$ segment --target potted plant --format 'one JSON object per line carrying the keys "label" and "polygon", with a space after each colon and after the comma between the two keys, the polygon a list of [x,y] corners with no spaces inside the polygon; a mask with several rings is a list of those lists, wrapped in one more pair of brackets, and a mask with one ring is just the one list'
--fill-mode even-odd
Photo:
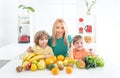
{"label": "potted plant", "polygon": [[18,42],[21,43],[27,43],[32,42],[32,34],[33,36],[32,32],[33,20],[33,16],[34,15],[30,14],[35,12],[35,9],[33,7],[24,5],[20,5],[17,7],[21,9],[20,12],[21,12],[19,16],[18,14]]}
{"label": "potted plant", "polygon": [[93,6],[94,4],[95,6],[96,0],[92,0],[92,1],[85,0],[86,5],[87,9],[86,15],[87,13],[87,15],[91,15],[91,13],[90,12]]}
{"label": "potted plant", "polygon": [[22,8],[22,9],[27,11],[28,12],[26,13],[35,12],[35,9],[32,7],[31,6],[19,5],[18,8]]}

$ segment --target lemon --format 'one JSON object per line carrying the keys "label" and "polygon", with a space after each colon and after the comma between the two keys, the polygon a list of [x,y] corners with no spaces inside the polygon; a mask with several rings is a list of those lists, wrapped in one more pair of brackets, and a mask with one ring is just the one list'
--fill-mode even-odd
{"label": "lemon", "polygon": [[34,71],[38,70],[37,69],[37,65],[36,64],[32,64],[31,66],[31,70]]}

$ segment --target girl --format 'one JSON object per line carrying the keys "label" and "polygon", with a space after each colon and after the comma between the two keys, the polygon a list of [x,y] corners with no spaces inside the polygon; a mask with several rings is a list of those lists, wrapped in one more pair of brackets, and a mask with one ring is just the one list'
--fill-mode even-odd
{"label": "girl", "polygon": [[45,58],[47,58],[54,55],[51,47],[47,45],[48,43],[49,36],[47,32],[43,31],[39,31],[35,34],[34,39],[35,45],[31,48],[30,46],[27,51],[31,52],[32,51],[37,54],[45,55]]}

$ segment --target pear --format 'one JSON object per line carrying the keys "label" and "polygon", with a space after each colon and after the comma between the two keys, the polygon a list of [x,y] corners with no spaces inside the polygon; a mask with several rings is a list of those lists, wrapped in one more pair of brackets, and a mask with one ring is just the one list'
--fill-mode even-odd
{"label": "pear", "polygon": [[37,64],[39,70],[42,70],[46,68],[46,65],[44,60],[40,60]]}

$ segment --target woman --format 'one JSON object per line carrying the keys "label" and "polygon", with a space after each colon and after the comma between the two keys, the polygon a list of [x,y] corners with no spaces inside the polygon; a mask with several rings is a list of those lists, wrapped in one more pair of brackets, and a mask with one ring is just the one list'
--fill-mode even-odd
{"label": "woman", "polygon": [[68,36],[67,27],[65,21],[62,19],[58,19],[54,22],[52,32],[52,35],[49,40],[48,43],[52,48],[55,56],[62,55],[65,57],[68,56],[68,51],[71,45],[72,41],[72,38],[69,34]]}

